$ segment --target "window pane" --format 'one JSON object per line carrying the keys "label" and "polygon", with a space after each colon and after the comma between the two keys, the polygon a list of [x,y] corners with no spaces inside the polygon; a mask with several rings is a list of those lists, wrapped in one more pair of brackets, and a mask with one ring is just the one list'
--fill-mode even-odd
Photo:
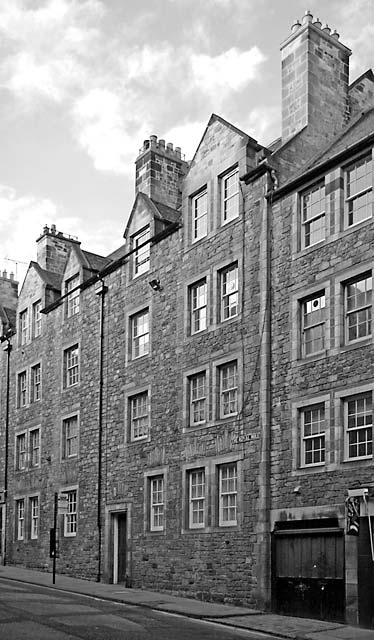
{"label": "window pane", "polygon": [[145,355],[149,353],[149,316],[148,311],[144,311],[132,317],[132,354],[133,358],[136,358]]}
{"label": "window pane", "polygon": [[352,341],[372,335],[371,334],[371,315],[372,293],[372,275],[350,283],[346,285],[345,292],[346,333],[348,341]]}
{"label": "window pane", "polygon": [[192,199],[192,219],[193,223],[192,232],[192,239],[196,240],[203,237],[207,235],[207,193],[205,192],[197,196]]}
{"label": "window pane", "polygon": [[223,215],[223,220],[228,221],[233,219],[238,216],[239,212],[239,174],[238,169],[222,179],[222,193]]}
{"label": "window pane", "polygon": [[221,320],[225,320],[235,316],[238,314],[238,268],[236,264],[221,272]]}
{"label": "window pane", "polygon": [[131,439],[135,440],[147,437],[149,425],[148,404],[148,392],[144,392],[130,398],[130,409],[131,431]]}
{"label": "window pane", "polygon": [[345,404],[346,412],[347,448],[348,458],[355,458],[370,457],[372,454],[372,394],[369,393],[347,400]]}
{"label": "window pane", "polygon": [[[135,249],[134,258],[134,274],[139,275],[148,271],[150,263],[150,230],[148,226],[147,228],[141,231],[137,234],[133,236],[133,248]],[[143,243],[147,243],[143,246],[139,246],[143,244]]]}

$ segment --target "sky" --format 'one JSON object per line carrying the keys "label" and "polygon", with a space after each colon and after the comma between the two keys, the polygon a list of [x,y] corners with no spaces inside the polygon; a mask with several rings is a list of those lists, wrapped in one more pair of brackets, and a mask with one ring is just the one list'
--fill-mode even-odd
{"label": "sky", "polygon": [[153,134],[181,148],[187,159],[191,159],[212,113],[218,114],[265,145],[280,136],[280,45],[290,34],[291,25],[308,10],[317,18],[339,32],[341,42],[352,49],[350,82],[374,65],[374,2],[370,0],[221,0],[0,0],[0,269],[14,272],[21,283],[30,260],[36,259],[36,241],[45,225],[56,224],[57,230],[78,237],[83,249],[105,255],[122,245],[126,222],[134,200],[135,160],[144,140]]}

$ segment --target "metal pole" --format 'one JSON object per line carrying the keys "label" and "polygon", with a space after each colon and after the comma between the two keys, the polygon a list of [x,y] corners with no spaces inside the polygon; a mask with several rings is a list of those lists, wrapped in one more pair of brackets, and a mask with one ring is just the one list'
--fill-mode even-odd
{"label": "metal pole", "polygon": [[54,497],[54,539],[53,560],[53,584],[55,584],[56,569],[56,565],[57,543],[57,524],[58,502],[58,494],[59,493],[55,492]]}
{"label": "metal pole", "polygon": [[8,470],[9,448],[9,411],[10,389],[10,355],[12,348],[9,338],[6,338],[7,342],[5,349],[7,353],[6,391],[6,404],[5,427],[5,450],[4,473],[4,490],[5,510],[4,537],[3,560],[3,564],[6,565],[7,530],[8,512]]}
{"label": "metal pole", "polygon": [[102,417],[103,409],[103,363],[104,341],[104,298],[107,288],[102,280],[101,280],[95,294],[100,296],[99,334],[99,361],[98,365],[99,383],[98,421],[98,468],[97,503],[97,518],[98,540],[98,561],[97,582],[100,582],[102,569],[102,522],[101,513],[102,491],[102,454],[103,432],[103,421]]}

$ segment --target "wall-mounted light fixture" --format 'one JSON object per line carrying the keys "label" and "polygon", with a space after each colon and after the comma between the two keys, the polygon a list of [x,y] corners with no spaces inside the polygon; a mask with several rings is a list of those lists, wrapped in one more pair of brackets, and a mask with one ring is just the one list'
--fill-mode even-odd
{"label": "wall-mounted light fixture", "polygon": [[155,291],[161,291],[162,289],[162,287],[159,279],[155,278],[149,282],[150,287]]}

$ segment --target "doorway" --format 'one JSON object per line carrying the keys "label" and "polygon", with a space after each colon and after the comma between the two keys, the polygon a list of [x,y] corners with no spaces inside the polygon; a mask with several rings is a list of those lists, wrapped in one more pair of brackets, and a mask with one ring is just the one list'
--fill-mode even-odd
{"label": "doorway", "polygon": [[125,512],[112,514],[113,529],[113,584],[122,583],[127,583],[128,579],[127,554],[127,513]]}
{"label": "doorway", "polygon": [[274,607],[276,612],[286,615],[315,618],[339,622],[344,621],[345,590],[344,571],[344,542],[342,531],[334,527],[324,528],[315,528],[287,530],[279,530],[275,532],[273,540],[273,551],[274,572],[273,591]]}

